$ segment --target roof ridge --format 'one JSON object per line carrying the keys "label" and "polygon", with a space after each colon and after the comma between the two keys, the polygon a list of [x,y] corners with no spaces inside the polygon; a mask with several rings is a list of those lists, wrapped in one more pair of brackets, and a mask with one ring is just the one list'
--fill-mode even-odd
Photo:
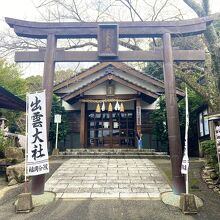
{"label": "roof ridge", "polygon": [[94,82],[105,77],[107,75],[109,75],[105,73],[104,75],[100,77],[100,76],[95,78],[89,82],[88,82],[85,84],[84,84],[77,88],[77,89],[65,94],[63,97],[65,97],[72,93],[77,91],[85,87],[89,84]]}
{"label": "roof ridge", "polygon": [[76,77],[84,72],[89,70],[99,65],[101,63],[96,63],[98,64],[92,65],[92,66],[77,73],[75,75],[63,80],[64,81],[60,81],[60,82],[55,84],[54,87],[66,81],[68,81]]}
{"label": "roof ridge", "polygon": [[145,87],[144,87],[141,85],[137,83],[134,83],[133,81],[126,79],[123,77],[117,75],[116,77],[120,78],[132,84],[144,89],[153,93],[155,94],[157,93],[153,91],[149,89],[148,89]]}
{"label": "roof ridge", "polygon": [[148,77],[153,79],[163,84],[164,84],[164,81],[160,80],[155,77],[152,76],[148,74],[143,72],[143,71],[137,69],[122,62],[121,61],[119,65],[121,65],[125,66],[125,67],[140,73],[141,74]]}

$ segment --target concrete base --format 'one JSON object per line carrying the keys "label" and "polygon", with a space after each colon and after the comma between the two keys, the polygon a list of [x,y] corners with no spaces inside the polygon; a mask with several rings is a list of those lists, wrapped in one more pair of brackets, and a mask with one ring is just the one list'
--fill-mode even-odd
{"label": "concrete base", "polygon": [[180,208],[184,214],[197,214],[198,210],[196,206],[195,197],[193,194],[184,194],[184,193],[180,195]]}
{"label": "concrete base", "polygon": [[44,192],[43,194],[39,195],[32,195],[33,203],[34,207],[42,206],[43,205],[47,205],[49,203],[54,201],[56,196],[56,194],[52,192]]}
{"label": "concrete base", "polygon": [[46,205],[49,203],[54,201],[56,196],[56,194],[52,192],[44,192],[43,194],[39,195],[31,195],[31,193],[23,193],[19,195],[17,200],[15,202],[16,212],[18,213],[29,212],[35,207]]}
{"label": "concrete base", "polygon": [[[168,205],[175,206],[175,207],[180,208],[180,195],[177,195],[172,192],[164,192],[166,193],[162,193],[161,196],[162,202]],[[203,206],[203,202],[199,197],[195,196],[194,195],[195,199],[196,207],[198,208]]]}
{"label": "concrete base", "polygon": [[31,193],[23,193],[19,195],[18,194],[18,199],[16,204],[15,205],[16,209],[16,213],[26,213],[30,212],[33,208],[32,197]]}
{"label": "concrete base", "polygon": [[58,156],[59,154],[59,149],[53,149],[52,155],[54,156]]}

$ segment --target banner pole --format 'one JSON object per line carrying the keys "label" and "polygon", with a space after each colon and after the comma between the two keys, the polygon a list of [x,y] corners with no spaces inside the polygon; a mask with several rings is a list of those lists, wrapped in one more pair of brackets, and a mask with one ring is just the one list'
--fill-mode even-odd
{"label": "banner pole", "polygon": [[189,117],[188,102],[188,91],[186,86],[186,98],[185,96],[186,100],[186,122],[185,137],[185,144],[186,162],[187,166],[186,177],[186,194],[189,194],[189,177],[188,172],[189,168],[189,164],[188,149],[188,135],[189,121]]}
{"label": "banner pole", "polygon": [[57,124],[56,127],[56,138],[55,149],[57,149],[58,143],[58,124],[60,123],[55,123]]}
{"label": "banner pole", "polygon": [[27,187],[27,142],[28,142],[27,140],[28,136],[28,132],[27,128],[28,124],[28,94],[26,94],[26,121],[25,136],[25,162],[24,160],[25,164],[25,185],[24,189],[26,194],[28,192]]}

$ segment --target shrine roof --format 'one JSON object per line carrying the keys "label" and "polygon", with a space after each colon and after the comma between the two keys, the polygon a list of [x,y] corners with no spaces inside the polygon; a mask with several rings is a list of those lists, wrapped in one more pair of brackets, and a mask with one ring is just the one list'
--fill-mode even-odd
{"label": "shrine roof", "polygon": [[26,109],[26,105],[25,101],[24,101],[16,96],[12,94],[12,93],[0,86],[0,108],[10,109],[12,110],[25,111]]}

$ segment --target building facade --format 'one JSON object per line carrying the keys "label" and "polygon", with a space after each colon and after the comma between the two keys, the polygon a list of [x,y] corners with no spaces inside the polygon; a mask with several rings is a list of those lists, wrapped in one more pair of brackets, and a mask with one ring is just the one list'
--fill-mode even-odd
{"label": "building facade", "polygon": [[[123,63],[116,63],[104,62],[96,65],[54,86],[54,93],[61,97],[63,101],[63,105],[68,112],[68,116],[70,132],[65,141],[65,148],[79,148],[77,147],[89,148],[93,147],[98,148],[133,148],[137,147],[137,136],[142,136],[143,143],[143,147],[151,149],[160,150],[160,144],[152,133],[153,125],[150,119],[150,113],[156,108],[158,99],[164,92],[164,83],[161,81],[134,69]],[[178,97],[184,96],[184,93],[178,89],[176,91]]]}

